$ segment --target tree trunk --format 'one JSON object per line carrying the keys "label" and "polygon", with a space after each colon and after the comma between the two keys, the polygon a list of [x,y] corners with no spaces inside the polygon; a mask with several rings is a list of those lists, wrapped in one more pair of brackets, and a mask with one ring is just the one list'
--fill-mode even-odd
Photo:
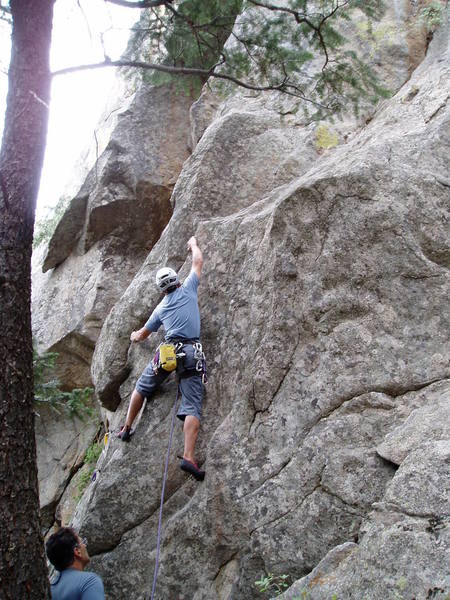
{"label": "tree trunk", "polygon": [[5,125],[0,156],[0,440],[0,560],[1,600],[44,600],[50,597],[44,549],[39,517],[39,503],[34,426],[31,317],[31,257],[35,207],[45,147],[50,89],[49,54],[54,0],[11,0],[10,5],[13,19],[12,46]]}

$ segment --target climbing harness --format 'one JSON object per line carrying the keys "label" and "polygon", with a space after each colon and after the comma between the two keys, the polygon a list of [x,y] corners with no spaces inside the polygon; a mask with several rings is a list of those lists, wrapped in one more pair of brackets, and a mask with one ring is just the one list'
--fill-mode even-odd
{"label": "climbing harness", "polygon": [[[156,350],[155,355],[152,361],[152,367],[155,374],[157,374],[161,368],[165,371],[170,372],[176,369],[180,378],[186,378],[195,375],[202,375],[202,383],[207,384],[206,360],[201,343],[197,341],[172,340],[161,343]],[[189,353],[185,350],[191,345],[194,353]],[[187,365],[184,360],[179,360],[185,358],[188,363],[192,357],[193,362]]]}
{"label": "climbing harness", "polygon": [[172,442],[175,420],[176,410],[180,394],[180,389],[178,385],[175,402],[173,406],[171,425],[167,453],[165,463],[161,496],[159,516],[157,538],[156,556],[152,590],[150,600],[154,600],[159,563],[159,558],[161,538],[162,522],[162,515],[167,475],[168,470],[169,458]]}

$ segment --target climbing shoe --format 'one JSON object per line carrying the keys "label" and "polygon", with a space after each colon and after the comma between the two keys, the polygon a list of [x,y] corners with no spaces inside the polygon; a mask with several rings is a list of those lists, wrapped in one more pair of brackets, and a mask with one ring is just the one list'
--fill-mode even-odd
{"label": "climbing shoe", "polygon": [[120,439],[124,442],[129,442],[133,433],[131,430],[131,428],[125,425],[124,425],[120,431],[116,436],[116,437]]}
{"label": "climbing shoe", "polygon": [[181,470],[182,470],[193,475],[195,479],[199,481],[203,481],[205,476],[205,471],[201,470],[196,464],[188,460],[183,458],[180,466]]}

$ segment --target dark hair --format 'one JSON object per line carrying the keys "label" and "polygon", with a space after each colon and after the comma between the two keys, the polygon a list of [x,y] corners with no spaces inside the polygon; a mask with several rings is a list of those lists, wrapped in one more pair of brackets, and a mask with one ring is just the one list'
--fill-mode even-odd
{"label": "dark hair", "polygon": [[74,550],[79,543],[79,538],[73,529],[68,527],[63,527],[49,537],[46,543],[46,552],[49,560],[58,571],[62,571],[70,566],[74,561]]}
{"label": "dark hair", "polygon": [[169,294],[173,292],[177,289],[183,285],[179,282],[175,285],[173,285],[167,288],[165,291],[166,294]]}

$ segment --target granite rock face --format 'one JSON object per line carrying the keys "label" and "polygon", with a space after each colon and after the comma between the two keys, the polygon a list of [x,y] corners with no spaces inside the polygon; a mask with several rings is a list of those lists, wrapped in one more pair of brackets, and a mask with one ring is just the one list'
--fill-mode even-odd
{"label": "granite rock face", "polygon": [[[33,295],[34,335],[40,348],[55,349],[63,354],[67,344],[67,356],[78,355],[89,371],[92,352],[104,318],[126,288],[171,217],[170,195],[184,161],[188,158],[187,135],[191,98],[166,87],[150,88],[143,85],[127,109],[119,115],[118,122],[104,151],[60,221],[46,249],[45,258],[36,252],[33,279]],[[61,367],[60,380],[68,387],[73,387],[74,376],[64,377],[64,367]],[[89,375],[81,372],[79,380],[84,382]]]}
{"label": "granite rock face", "polygon": [[98,419],[95,415],[91,418],[81,419],[56,412],[49,407],[39,406],[35,422],[35,433],[37,441],[37,460],[39,479],[42,526],[47,530],[55,522],[55,511],[66,489],[68,482],[83,463],[85,452],[99,428]]}
{"label": "granite rock face", "polygon": [[[108,144],[59,223],[47,246],[43,245],[33,255],[33,336],[39,352],[58,352],[55,374],[65,390],[92,386],[90,368],[93,351],[104,319],[125,290],[170,219],[172,212],[170,201],[173,187],[184,162],[189,154],[188,147],[189,109],[193,99],[167,87],[153,88],[143,85],[125,110],[119,115]],[[39,471],[42,507],[48,520],[98,427],[100,415],[92,428],[68,419],[55,419],[54,413],[42,414],[36,433],[39,456]]]}
{"label": "granite rock face", "polygon": [[[195,150],[180,172],[172,197],[173,215],[129,287],[108,314],[95,349],[91,373],[101,404],[109,410],[110,428],[115,429],[123,419],[134,384],[160,338],[156,336],[130,348],[129,332],[141,326],[159,299],[152,282],[158,266],[171,265],[185,278],[191,268],[185,242],[195,233],[206,258],[199,298],[202,315],[202,337],[210,372],[197,455],[208,475],[200,485],[179,471],[176,455],[182,447],[182,431],[176,427],[168,475],[157,597],[166,600],[241,600],[261,597],[253,584],[265,572],[288,574],[294,583],[284,596],[292,600],[304,591],[310,599],[341,598],[444,598],[450,591],[445,569],[449,548],[448,520],[449,276],[450,252],[448,230],[449,80],[448,30],[443,28],[433,41],[424,60],[393,98],[383,103],[362,130],[348,133],[345,142],[324,153],[315,146],[315,124],[294,125],[279,119],[257,100],[238,106],[231,102],[217,111],[201,137],[194,135]],[[155,556],[160,488],[176,384],[170,380],[143,409],[130,445],[111,438],[98,466],[98,476],[81,501],[74,522],[89,539],[94,569],[104,577],[108,598],[145,598],[151,586]]]}

